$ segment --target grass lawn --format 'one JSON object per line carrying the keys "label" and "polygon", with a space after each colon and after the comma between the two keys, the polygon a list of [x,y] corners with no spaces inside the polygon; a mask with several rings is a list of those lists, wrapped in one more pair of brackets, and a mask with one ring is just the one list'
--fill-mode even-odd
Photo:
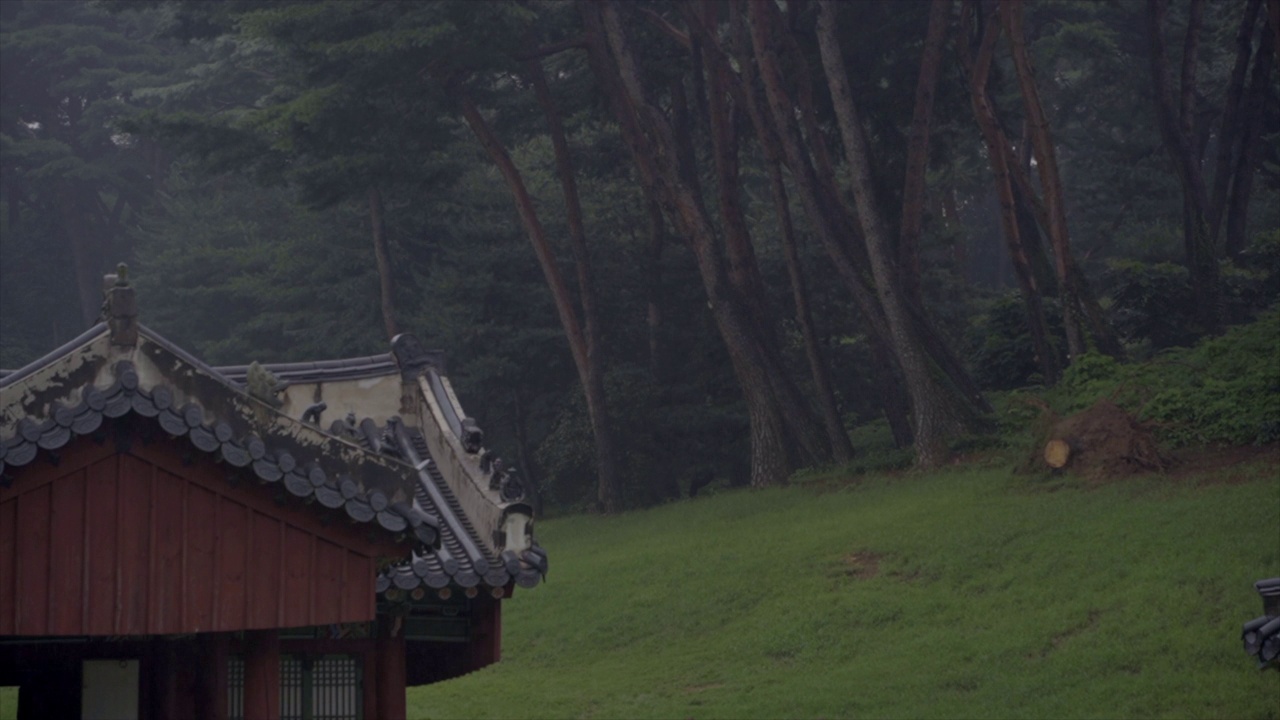
{"label": "grass lawn", "polygon": [[448,682],[408,690],[410,718],[774,718],[899,717],[1006,718],[1134,717],[1280,718],[1280,672],[1258,672],[1237,641],[1241,623],[1262,611],[1253,581],[1280,574],[1280,475],[1274,452],[1265,460],[1200,475],[1139,478],[1091,488],[1073,480],[1031,480],[1001,469],[959,468],[936,473],[873,476],[851,484],[837,475],[809,476],[784,489],[730,492],[614,517],[580,516],[542,522],[537,532],[552,556],[548,583],[520,592],[504,606],[504,660],[491,668]]}
{"label": "grass lawn", "polygon": [[[1000,469],[958,468],[936,473],[869,476],[854,482],[837,473],[804,476],[787,489],[730,492],[614,517],[581,516],[541,522],[538,532],[553,562],[549,581],[504,605],[504,661],[484,671],[408,692],[410,718],[1054,718],[1099,717],[1280,718],[1280,672],[1258,672],[1237,641],[1241,623],[1261,612],[1252,581],[1280,574],[1280,470],[1273,452],[1265,460],[1194,475],[1140,478],[1092,488],[1074,480],[1033,480]],[[0,720],[16,717],[16,689],[0,689]]]}

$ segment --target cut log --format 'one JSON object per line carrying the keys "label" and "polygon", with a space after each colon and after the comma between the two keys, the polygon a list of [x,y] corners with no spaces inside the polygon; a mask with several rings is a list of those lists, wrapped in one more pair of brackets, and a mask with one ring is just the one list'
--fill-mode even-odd
{"label": "cut log", "polygon": [[1089,408],[1058,421],[1042,436],[1046,439],[1027,457],[1026,470],[1033,471],[1048,468],[1070,470],[1092,481],[1111,480],[1147,472],[1164,470],[1166,463],[1150,430],[1124,410],[1106,399],[1101,399]]}
{"label": "cut log", "polygon": [[1044,449],[1044,458],[1046,463],[1051,467],[1055,469],[1059,469],[1065,466],[1069,462],[1071,454],[1071,447],[1066,441],[1059,439],[1052,439],[1046,445]]}

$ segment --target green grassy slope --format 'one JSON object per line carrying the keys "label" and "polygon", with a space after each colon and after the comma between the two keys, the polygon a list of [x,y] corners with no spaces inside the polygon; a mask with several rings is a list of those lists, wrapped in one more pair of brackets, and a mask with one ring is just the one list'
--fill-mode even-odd
{"label": "green grassy slope", "polygon": [[1251,582],[1280,574],[1280,479],[1273,461],[1218,472],[1216,479],[1148,477],[1091,489],[1069,482],[1044,486],[1001,470],[966,469],[871,479],[837,488],[821,479],[776,490],[734,492],[616,517],[575,517],[541,523],[539,536],[552,555],[549,581],[533,591],[520,591],[504,608],[504,662],[470,676],[409,691],[410,718],[445,718],[1116,717],[1280,718],[1280,672],[1259,673],[1239,647],[1239,625],[1262,610]]}

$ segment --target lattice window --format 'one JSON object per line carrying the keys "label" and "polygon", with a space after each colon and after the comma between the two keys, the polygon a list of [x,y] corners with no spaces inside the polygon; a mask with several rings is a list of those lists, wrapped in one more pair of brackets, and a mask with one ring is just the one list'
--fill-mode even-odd
{"label": "lattice window", "polygon": [[[360,656],[348,655],[285,655],[281,657],[280,676],[280,706],[281,720],[363,720],[363,670]],[[228,666],[228,708],[230,720],[243,720],[244,680],[244,663],[241,657],[231,657]]]}

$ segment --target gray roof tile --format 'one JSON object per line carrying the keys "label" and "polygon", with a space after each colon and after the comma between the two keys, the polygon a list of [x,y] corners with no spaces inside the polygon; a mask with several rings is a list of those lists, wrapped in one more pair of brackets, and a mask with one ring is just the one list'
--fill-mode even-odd
{"label": "gray roof tile", "polygon": [[[90,385],[65,389],[66,397],[80,396],[76,406],[54,403],[48,417],[23,417],[9,437],[0,437],[0,477],[35,460],[40,450],[57,450],[75,438],[97,432],[106,418],[120,418],[130,414],[153,420],[169,436],[186,436],[196,449],[219,457],[233,467],[244,468],[262,483],[282,482],[292,496],[309,499],[314,496],[320,507],[335,511],[340,508],[354,521],[376,525],[388,533],[411,534],[417,544],[404,561],[385,570],[377,580],[378,590],[442,589],[452,585],[469,588],[484,584],[497,589],[514,583],[526,588],[535,586],[546,574],[546,551],[536,544],[520,554],[505,551],[500,557],[482,540],[431,456],[421,432],[392,418],[384,428],[367,418],[359,423],[361,432],[354,438],[337,422],[327,433],[311,426],[311,430],[343,442],[357,441],[363,452],[377,457],[379,466],[399,467],[413,486],[413,497],[394,501],[378,487],[367,488],[341,468],[341,462],[312,447],[310,456],[294,455],[308,448],[242,430],[230,417],[214,418],[193,401],[174,408],[175,397],[192,397],[162,383],[142,390],[138,370],[126,360],[111,367],[112,383],[105,391]],[[377,376],[396,369],[396,357],[388,354],[334,361],[264,365],[283,381],[316,382]],[[227,393],[244,395],[240,386],[248,366],[211,367],[143,327],[141,333],[146,339],[212,378]],[[0,378],[0,388],[12,385],[107,332],[105,325],[100,325],[35,362]],[[433,369],[415,366],[414,372],[426,371],[440,384]]]}

